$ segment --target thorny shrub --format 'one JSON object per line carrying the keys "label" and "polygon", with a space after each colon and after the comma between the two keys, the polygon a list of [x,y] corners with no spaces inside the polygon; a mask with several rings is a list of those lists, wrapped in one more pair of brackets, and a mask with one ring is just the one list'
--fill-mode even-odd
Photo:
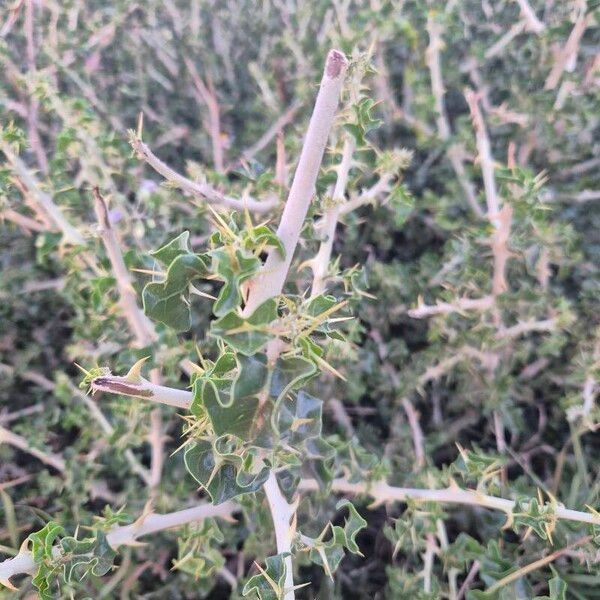
{"label": "thorny shrub", "polygon": [[8,596],[68,597],[221,598],[597,598],[600,525],[598,502],[599,247],[600,32],[597,2],[532,0],[396,2],[390,0],[125,2],[16,0],[0,7],[1,211],[0,434],[0,580]]}

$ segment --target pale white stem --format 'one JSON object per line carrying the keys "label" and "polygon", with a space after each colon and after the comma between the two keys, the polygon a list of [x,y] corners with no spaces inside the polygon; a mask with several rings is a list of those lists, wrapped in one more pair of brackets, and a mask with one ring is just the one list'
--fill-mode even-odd
{"label": "pale white stem", "polygon": [[443,81],[440,60],[440,51],[443,47],[442,32],[441,26],[430,13],[428,16],[426,26],[429,37],[429,44],[425,54],[426,62],[430,72],[431,86],[435,104],[436,122],[438,133],[441,139],[445,140],[449,139],[451,132],[445,109],[444,103],[445,87]]}
{"label": "pale white stem", "polygon": [[94,191],[94,207],[99,226],[99,232],[112,268],[115,277],[120,299],[120,303],[125,317],[138,344],[143,347],[149,345],[158,338],[151,322],[137,304],[137,298],[128,269],[125,264],[115,232],[110,223],[107,205],[96,187]]}
{"label": "pale white stem", "polygon": [[336,398],[328,398],[327,407],[330,411],[334,419],[344,430],[348,439],[352,439],[355,435],[355,431],[350,417],[342,401]]}
{"label": "pale white stem", "polygon": [[[516,502],[511,500],[483,494],[477,491],[452,487],[441,489],[431,489],[403,488],[391,486],[385,482],[379,482],[371,484],[362,482],[352,483],[345,479],[335,479],[331,485],[332,491],[348,494],[359,495],[366,495],[372,497],[376,503],[403,502],[407,500],[476,506],[501,511],[510,516]],[[583,523],[600,525],[600,516],[590,513],[568,509],[558,504],[555,511],[555,516],[559,519]],[[301,480],[300,489],[307,491],[316,491],[320,488],[317,480]]]}
{"label": "pale white stem", "polygon": [[[430,74],[432,92],[435,104],[437,132],[441,140],[447,142],[451,136],[451,131],[444,103],[445,88],[442,75],[440,53],[443,47],[442,32],[441,26],[430,13],[427,20],[427,29],[429,36],[429,45],[425,54],[426,61]],[[483,217],[483,213],[478,203],[474,186],[468,178],[463,162],[463,149],[457,144],[452,144],[447,151],[447,155],[467,200],[472,209],[478,217]]]}
{"label": "pale white stem", "polygon": [[[289,504],[283,495],[279,487],[275,474],[271,471],[269,477],[263,486],[273,521],[276,539],[277,551],[278,554],[290,552],[296,529],[295,522],[295,513],[297,506],[297,501]],[[285,560],[285,570],[284,591],[283,600],[294,600],[293,563],[289,555]]]}
{"label": "pale white stem", "polygon": [[0,425],[4,425],[19,419],[23,417],[28,416],[42,412],[46,411],[44,404],[40,403],[40,404],[33,405],[25,408],[8,413],[4,412],[0,413]]}
{"label": "pale white stem", "polygon": [[36,178],[30,171],[24,162],[14,153],[7,142],[1,144],[0,148],[5,155],[15,174],[19,178],[41,209],[50,219],[55,226],[63,235],[66,242],[74,245],[85,246],[86,243],[82,235],[74,227],[70,225],[54,202],[49,194],[42,190],[40,184]]}
{"label": "pale white stem", "polygon": [[380,196],[390,191],[391,185],[394,178],[391,174],[383,174],[380,178],[372,187],[362,192],[362,193],[351,198],[339,206],[339,216],[344,216],[354,211],[360,207],[374,201]]}
{"label": "pale white stem", "polygon": [[595,157],[575,164],[563,170],[559,171],[555,174],[555,178],[562,179],[567,179],[574,175],[580,175],[600,167],[600,157]]}
{"label": "pale white stem", "polygon": [[[449,599],[450,600],[457,600],[458,591],[457,582],[457,577],[460,571],[456,568],[452,567],[448,569]],[[440,548],[445,552],[449,549],[449,542],[445,522],[441,519],[436,520],[437,536],[440,543]]]}
{"label": "pale white stem", "polygon": [[466,593],[470,588],[471,583],[473,582],[478,572],[480,567],[480,563],[478,561],[474,561],[458,593],[456,600],[462,600]]}
{"label": "pale white stem", "polygon": [[410,400],[406,398],[402,398],[402,404],[408,420],[411,431],[415,456],[415,470],[422,468],[425,464],[424,437],[419,420],[419,414]]}
{"label": "pale white stem", "polygon": [[[415,457],[415,470],[422,468],[425,464],[424,436],[419,419],[419,414],[412,403],[408,398],[402,398],[401,402],[408,421],[411,432]],[[400,388],[400,377],[394,368],[390,363],[386,363],[384,368],[389,375],[393,383],[394,389]]]}
{"label": "pale white stem", "polygon": [[259,201],[250,197],[239,199],[228,196],[217,190],[207,183],[193,181],[176,172],[157,157],[141,139],[133,138],[130,143],[137,154],[141,158],[157,172],[163,176],[169,183],[197,198],[202,199],[216,205],[220,205],[237,210],[248,210],[254,212],[267,212],[276,206],[276,201],[271,200]]}
{"label": "pale white stem", "polygon": [[435,365],[428,367],[419,379],[419,384],[423,386],[430,381],[438,379],[453,368],[457,364],[468,358],[476,360],[480,362],[483,368],[489,372],[493,372],[498,364],[499,358],[496,353],[488,352],[483,352],[475,348],[468,346],[464,346],[457,351],[451,356],[441,361]]}
{"label": "pale white stem", "polygon": [[540,285],[543,290],[547,290],[551,275],[550,264],[550,250],[546,247],[542,247],[536,268],[537,279]]}
{"label": "pale white stem", "polygon": [[[314,191],[316,181],[327,141],[337,108],[348,62],[344,54],[336,50],[331,50],[328,55],[321,83],[298,164],[277,232],[285,248],[285,258],[276,250],[271,250],[261,271],[248,285],[249,293],[243,315],[250,315],[265,301],[281,293]],[[296,503],[288,504],[277,483],[275,476],[272,472],[264,487],[271,512],[276,534],[278,553],[291,552],[291,547],[293,526],[290,522],[294,519]],[[291,556],[285,558],[285,587],[284,600],[294,600],[293,566]],[[273,343],[266,351],[270,361],[274,360],[279,351]]]}
{"label": "pale white stem", "polygon": [[504,428],[501,416],[497,410],[494,410],[493,415],[494,433],[496,444],[497,449],[500,454],[505,454],[507,446],[504,432]]}
{"label": "pale white stem", "polygon": [[22,0],[14,3],[8,8],[8,13],[7,18],[5,22],[0,30],[0,38],[6,37],[10,32],[17,21],[19,17],[23,3]]}
{"label": "pale white stem", "polygon": [[489,139],[483,118],[479,105],[479,99],[477,94],[473,90],[467,89],[465,95],[471,114],[475,131],[479,160],[483,178],[487,207],[488,218],[495,224],[500,208],[500,201],[497,193],[494,172],[494,160],[491,152],[491,148]]}
{"label": "pale white stem", "polygon": [[586,378],[583,388],[583,413],[586,417],[590,413],[595,403],[596,392],[596,380],[590,376]]}
{"label": "pale white stem", "polygon": [[[100,230],[101,237],[115,276],[122,310],[131,330],[134,335],[139,346],[143,347],[152,344],[158,337],[154,326],[137,303],[137,296],[132,284],[131,278],[125,264],[115,232],[110,223],[107,205],[96,187],[94,193],[94,206]],[[149,441],[151,448],[151,472],[145,476],[146,482],[151,489],[156,489],[160,483],[164,458],[164,437],[162,431],[162,420],[160,411],[157,407],[150,415],[150,424]],[[153,370],[151,377],[153,384],[160,384],[160,376],[157,370]]]}
{"label": "pale white stem", "polygon": [[311,297],[324,293],[326,286],[326,278],[332,254],[335,233],[340,213],[340,205],[344,200],[349,174],[352,164],[352,159],[355,148],[354,138],[347,134],[344,143],[341,162],[338,166],[336,182],[331,200],[332,206],[326,209],[318,225],[319,232],[322,238],[318,252],[311,262],[313,277]]}
{"label": "pale white stem", "polygon": [[189,408],[193,399],[192,392],[155,384],[142,377],[132,379],[126,376],[120,376],[108,375],[95,378],[91,383],[91,388],[94,392],[99,391],[139,398],[149,401],[185,409]]}
{"label": "pale white stem", "polygon": [[8,220],[20,227],[25,233],[29,234],[33,231],[38,232],[42,232],[46,230],[46,227],[38,221],[9,208],[4,208],[0,214],[0,221]]}
{"label": "pale white stem", "polygon": [[[509,288],[506,277],[506,266],[511,254],[507,247],[511,229],[512,209],[508,204],[501,210],[501,200],[497,192],[494,170],[494,161],[491,151],[491,146],[479,104],[479,95],[472,90],[466,89],[465,95],[470,111],[475,131],[479,160],[483,178],[487,209],[487,218],[494,228],[491,238],[491,244],[494,263],[492,283],[492,296],[495,298]],[[494,321],[499,328],[502,324],[500,311],[496,309],[494,313]]]}
{"label": "pale white stem", "polygon": [[567,70],[569,63],[573,62],[576,58],[580,43],[585,31],[593,17],[593,10],[586,14],[585,2],[581,9],[571,32],[565,46],[561,49],[549,74],[545,82],[544,88],[547,90],[555,89],[560,81],[565,70]]}
{"label": "pale white stem", "polygon": [[584,202],[600,200],[600,190],[591,190],[587,189],[579,192],[571,193],[547,193],[544,198],[544,202],[571,201],[577,203],[584,203]]}
{"label": "pale white stem", "polygon": [[423,591],[427,594],[431,593],[432,575],[435,553],[437,548],[433,534],[427,534],[426,539],[426,546],[423,558],[424,564],[422,575],[423,575]]}
{"label": "pale white stem", "polygon": [[218,570],[220,576],[231,586],[232,590],[236,590],[237,586],[237,579],[235,575],[225,567],[223,567]]}
{"label": "pale white stem", "polygon": [[523,19],[511,26],[507,32],[503,35],[491,46],[487,50],[483,56],[488,60],[502,53],[506,46],[511,43],[513,39],[525,31],[527,24]]}
{"label": "pale white stem", "polygon": [[508,242],[510,237],[512,214],[512,208],[508,203],[499,212],[496,219],[489,215],[490,220],[496,227],[491,238],[491,244],[493,259],[492,296],[495,298],[508,289],[508,284],[506,276],[506,266],[511,254],[508,248]]}
{"label": "pale white stem", "polygon": [[[376,504],[411,500],[419,502],[434,502],[481,507],[502,512],[510,516],[515,505],[515,501],[483,494],[477,491],[455,487],[440,489],[427,489],[394,487],[382,481],[373,483],[354,483],[342,478],[332,480],[331,491],[343,494],[371,496]],[[217,517],[229,518],[238,509],[234,502],[226,502],[219,505],[208,504],[164,515],[150,515],[140,518],[134,524],[116,528],[108,534],[108,541],[113,548],[123,545],[133,544],[139,537],[206,518]],[[36,568],[30,552],[23,551],[13,558],[0,562],[0,582],[7,583],[11,576],[21,573],[32,573]],[[555,510],[556,518],[585,524],[600,525],[600,516],[590,512],[585,512],[569,509],[557,503]],[[306,492],[319,492],[319,481],[312,479],[305,479],[300,482],[299,489]]]}
{"label": "pale white stem", "polygon": [[520,7],[522,16],[527,24],[527,28],[537,34],[542,33],[545,29],[545,24],[536,16],[535,12],[527,0],[516,0]]}
{"label": "pale white stem", "polygon": [[505,329],[501,330],[496,334],[499,339],[504,339],[513,338],[533,332],[551,332],[557,329],[558,322],[556,318],[550,318],[545,320],[535,321],[526,321]]}
{"label": "pale white stem", "polygon": [[246,308],[246,314],[250,314],[265,301],[281,293],[314,191],[316,180],[337,107],[348,63],[346,58],[340,51],[332,50],[328,56],[321,84],[298,164],[277,232],[285,250],[285,258],[275,249],[271,250],[260,274],[250,284],[250,293]]}
{"label": "pale white stem", "polygon": [[251,160],[254,156],[264,149],[278,134],[287,125],[292,121],[302,104],[300,101],[296,100],[289,106],[256,142],[242,153],[236,164]]}
{"label": "pale white stem", "polygon": [[210,134],[213,154],[213,166],[218,173],[224,172],[224,154],[223,141],[221,137],[220,112],[218,101],[214,87],[210,78],[207,79],[207,83],[201,78],[192,60],[186,57],[185,63],[192,79],[195,90],[198,96],[206,106],[208,113],[208,129]]}
{"label": "pale white stem", "polygon": [[[29,101],[28,116],[27,114],[29,144],[35,153],[38,164],[42,173],[46,174],[48,171],[48,159],[39,134],[38,127],[39,100],[35,94],[30,94]],[[26,50],[28,71],[27,76],[35,80],[36,72],[36,46],[34,38],[34,23],[35,17],[33,0],[26,0],[25,5],[25,13],[24,26],[26,41]]]}
{"label": "pale white stem", "polygon": [[[167,514],[150,514],[142,517],[132,524],[114,528],[107,535],[107,541],[113,549],[123,546],[134,545],[137,539],[143,536],[205,519],[218,517],[231,518],[232,514],[238,510],[237,505],[231,502],[226,502],[218,505],[204,504],[191,508]],[[21,550],[18,555],[10,559],[0,562],[0,583],[7,584],[12,576],[25,573],[34,573],[37,568],[30,551]],[[56,546],[53,550],[54,557],[58,558],[62,552]]]}
{"label": "pale white stem", "polygon": [[435,365],[428,367],[419,380],[419,384],[423,386],[430,381],[435,381],[447,373],[455,366],[465,359],[461,352],[442,360]]}
{"label": "pale white stem", "polygon": [[434,305],[421,305],[414,309],[407,311],[410,317],[419,319],[443,314],[461,313],[465,311],[476,310],[480,310],[484,311],[492,308],[494,304],[494,296],[486,296],[478,299],[462,298],[458,299],[453,302],[439,302]]}
{"label": "pale white stem", "polygon": [[29,454],[44,463],[54,468],[63,474],[66,470],[66,464],[63,458],[56,454],[44,452],[36,448],[31,446],[29,442],[23,437],[8,430],[3,427],[0,427],[0,443],[6,443]]}

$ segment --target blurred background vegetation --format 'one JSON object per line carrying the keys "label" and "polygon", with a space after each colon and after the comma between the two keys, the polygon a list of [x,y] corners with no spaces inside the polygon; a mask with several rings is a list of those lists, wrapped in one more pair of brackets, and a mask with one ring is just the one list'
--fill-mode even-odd
{"label": "blurred background vegetation", "polygon": [[[132,471],[132,461],[150,466],[150,407],[139,401],[105,396],[96,402],[110,423],[103,427],[78,384],[82,377],[74,363],[122,371],[147,354],[167,383],[180,388],[189,384],[180,364],[214,352],[214,340],[206,336],[211,307],[194,299],[192,332],[179,336],[159,325],[159,340],[151,349],[136,345],[119,312],[114,278],[97,231],[91,191],[97,185],[110,199],[110,215],[138,292],[155,266],[148,253],[186,229],[193,245],[199,252],[213,229],[207,207],[167,184],[131,151],[127,134],[144,114],[144,141],[172,168],[230,193],[284,197],[299,151],[325,56],[331,46],[372,61],[363,92],[375,101],[368,151],[352,173],[350,191],[371,187],[386,150],[412,157],[392,195],[346,216],[333,248],[340,273],[363,264],[367,290],[348,329],[350,340],[331,360],[348,381],[325,378],[318,393],[326,400],[325,431],[353,442],[362,469],[387,473],[391,484],[435,488],[455,477],[507,498],[545,494],[573,508],[597,507],[600,483],[597,393],[600,369],[599,298],[600,288],[600,17],[592,0],[466,0],[421,2],[394,0],[213,0],[15,0],[0,6],[0,469],[0,552],[10,558],[28,534],[53,518],[73,534],[78,524],[89,526],[108,504],[135,519],[143,510],[149,492]],[[501,579],[509,569],[547,555],[548,539],[500,529],[504,517],[471,507],[379,506],[369,510],[366,501],[357,504],[369,526],[357,537],[363,556],[345,558],[333,581],[307,560],[297,581],[311,581],[300,598],[451,598],[450,572],[462,594]],[[123,551],[110,575],[62,585],[60,597],[237,598],[255,560],[274,553],[267,510],[252,503],[248,519],[156,536],[144,546]],[[499,195],[512,208],[506,290],[500,294],[501,327],[489,311],[453,309],[422,319],[410,309],[490,295],[493,267],[479,153],[465,89],[477,92],[490,141]],[[548,581],[557,574],[568,584],[567,598],[600,598],[598,546],[587,544],[505,587],[503,599],[549,595]],[[182,424],[174,409],[162,408],[168,456],[154,506],[163,513],[192,505],[201,496],[177,452]],[[333,135],[310,216],[318,216],[341,145],[339,131]],[[74,246],[44,208],[49,198],[81,239]],[[422,573],[432,535],[438,544],[429,590],[423,590]],[[559,549],[575,539],[575,524],[555,528],[551,542]],[[297,264],[313,255],[318,245],[309,221]],[[0,595],[31,597],[31,582],[24,578],[18,592],[0,591]],[[336,519],[333,499],[325,507],[326,518]],[[174,571],[173,559],[190,559]]]}

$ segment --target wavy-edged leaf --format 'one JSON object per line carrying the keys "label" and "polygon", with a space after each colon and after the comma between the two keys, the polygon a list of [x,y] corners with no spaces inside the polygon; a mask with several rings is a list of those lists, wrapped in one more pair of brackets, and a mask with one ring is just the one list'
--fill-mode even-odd
{"label": "wavy-edged leaf", "polygon": [[[161,322],[178,332],[187,331],[191,326],[191,313],[189,305],[189,285],[195,279],[208,275],[207,263],[201,255],[188,253],[178,255],[170,264],[164,281],[147,283],[142,293],[144,311],[147,316],[154,320]],[[172,250],[166,254],[173,255]]]}
{"label": "wavy-edged leaf", "polygon": [[216,455],[210,442],[203,440],[199,440],[194,444],[188,445],[184,453],[184,461],[187,469],[194,478],[208,493],[213,504],[219,504],[242,494],[258,491],[267,479],[270,471],[268,467],[264,467],[255,474],[242,471],[243,460],[238,456],[236,462],[225,459],[223,455]]}
{"label": "wavy-edged leaf", "polygon": [[267,557],[265,561],[265,568],[260,568],[260,573],[253,576],[246,582],[242,592],[244,596],[252,595],[253,599],[264,600],[281,600],[284,596],[285,592],[284,585],[286,573],[285,558],[290,554],[286,553],[282,553],[277,555]]}
{"label": "wavy-edged leaf", "polygon": [[252,255],[248,256],[239,249],[218,248],[209,252],[213,260],[213,270],[224,283],[213,306],[213,313],[218,317],[222,317],[240,306],[242,299],[240,285],[251,277],[257,272],[261,265],[260,259]]}
{"label": "wavy-edged leaf", "polygon": [[270,390],[270,395],[276,399],[276,403],[290,392],[305,384],[310,379],[317,374],[317,367],[313,362],[302,356],[291,356],[289,357],[282,357],[277,360],[272,374]]}
{"label": "wavy-edged leaf", "polygon": [[192,249],[189,244],[189,231],[184,231],[178,236],[157,250],[150,253],[153,257],[167,267],[179,256],[182,254],[186,254],[193,253]]}
{"label": "wavy-edged leaf", "polygon": [[279,410],[277,414],[277,421],[278,429],[281,433],[283,439],[286,439],[289,444],[296,447],[308,439],[316,437],[321,434],[322,424],[322,410],[323,402],[319,399],[314,397],[302,390],[295,395],[289,395],[282,402]]}
{"label": "wavy-edged leaf", "polygon": [[[303,545],[309,548],[309,558],[317,564],[321,565],[330,577],[335,572],[344,556],[344,548],[355,554],[361,554],[356,541],[356,535],[368,524],[357,511],[353,504],[348,499],[342,499],[336,506],[337,510],[346,507],[350,511],[343,527],[331,525],[325,528],[318,538],[312,539],[302,535],[301,541]],[[329,539],[325,540],[329,534]]]}
{"label": "wavy-edged leaf", "polygon": [[220,338],[235,350],[246,356],[255,355],[274,336],[268,331],[268,327],[277,317],[277,302],[273,299],[269,299],[260,306],[256,310],[248,319],[244,319],[233,311],[226,314],[211,324],[211,334]]}

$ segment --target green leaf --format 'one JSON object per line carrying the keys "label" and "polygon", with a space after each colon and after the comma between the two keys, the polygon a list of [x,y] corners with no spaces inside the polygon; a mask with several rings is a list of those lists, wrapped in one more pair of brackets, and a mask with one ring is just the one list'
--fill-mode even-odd
{"label": "green leaf", "polygon": [[309,316],[316,317],[320,315],[333,307],[338,301],[335,296],[329,295],[318,295],[310,300],[307,305],[306,311]]}
{"label": "green leaf", "polygon": [[66,582],[73,581],[74,575],[77,580],[81,580],[89,573],[97,577],[102,576],[109,572],[112,567],[116,553],[109,544],[105,533],[101,530],[96,530],[94,536],[80,540],[70,537],[64,538],[60,541],[63,552],[63,571]]}
{"label": "green leaf", "polygon": [[555,575],[549,582],[549,600],[567,600],[567,596],[566,594],[568,587],[565,581],[559,577]]}
{"label": "green leaf", "polygon": [[265,225],[260,225],[251,229],[248,233],[246,243],[246,249],[251,250],[264,246],[276,248],[282,259],[285,259],[286,253],[283,244],[278,236]]}
{"label": "green leaf", "polygon": [[240,287],[242,283],[250,278],[257,272],[261,265],[261,260],[253,255],[248,256],[242,250],[225,247],[213,250],[208,253],[213,258],[213,270],[224,283],[216,301],[213,306],[213,312],[217,317],[221,317],[240,306],[242,298]]}
{"label": "green leaf", "polygon": [[345,522],[343,530],[345,538],[345,545],[353,554],[361,554],[355,538],[360,531],[361,530],[366,527],[367,523],[360,515],[352,503],[347,499],[341,499],[336,506],[336,510],[339,510],[344,507],[348,508],[349,512],[349,515]]}
{"label": "green leaf", "polygon": [[151,253],[149,253],[166,267],[167,267],[179,256],[183,254],[191,254],[193,251],[189,244],[189,232],[184,230],[180,235],[157,250]]}
{"label": "green leaf", "polygon": [[245,597],[252,594],[253,598],[260,600],[281,600],[284,596],[286,591],[284,587],[286,572],[285,559],[289,554],[283,553],[273,556],[267,557],[265,561],[265,568],[258,574],[251,577],[246,583],[242,592]]}
{"label": "green leaf", "polygon": [[267,382],[268,375],[267,358],[265,354],[255,354],[251,356],[247,356],[239,354],[235,356],[238,364],[238,373],[231,387],[231,401],[234,402],[239,399],[254,395],[261,391]]}
{"label": "green leaf", "polygon": [[390,193],[388,201],[393,211],[394,223],[395,227],[398,228],[402,227],[406,222],[413,211],[415,206],[415,198],[403,183],[398,183]]}
{"label": "green leaf", "polygon": [[348,123],[344,125],[345,129],[353,136],[358,146],[363,146],[367,144],[365,136],[368,132],[380,126],[382,121],[372,117],[371,112],[376,103],[373,99],[364,97],[352,106],[355,123]]}
{"label": "green leaf", "polygon": [[225,434],[232,434],[242,439],[247,439],[252,428],[255,418],[258,406],[258,398],[244,398],[232,403],[226,402],[222,402],[216,386],[210,381],[205,381],[201,393],[203,405],[211,421],[215,434],[219,436]]}
{"label": "green leaf", "polygon": [[310,438],[318,437],[321,433],[322,425],[322,401],[310,395],[301,389],[296,396],[289,395],[282,401],[280,409],[277,415],[277,421],[278,429],[281,434],[283,439],[292,446],[297,447],[305,441]]}
{"label": "green leaf", "polygon": [[181,255],[174,260],[168,270],[164,282],[149,282],[143,289],[143,305],[145,314],[155,320],[161,322],[178,332],[187,331],[191,326],[191,312],[189,306],[189,285],[193,279],[205,276],[207,272],[206,264],[200,256],[194,255]]}
{"label": "green leaf", "polygon": [[548,539],[548,531],[554,527],[555,519],[555,506],[548,502],[541,505],[536,498],[517,499],[512,511],[512,524],[513,530],[518,531],[519,527],[531,528],[541,539]]}
{"label": "green leaf", "polygon": [[[309,559],[323,567],[326,573],[330,576],[335,572],[344,556],[344,548],[355,554],[361,554],[356,541],[356,536],[367,524],[349,500],[343,498],[336,506],[337,510],[347,507],[349,511],[349,516],[345,521],[344,527],[336,526],[329,524],[318,537],[313,539],[305,536],[301,536],[301,544],[309,548]],[[326,542],[325,539],[330,531],[330,537]]]}
{"label": "green leaf", "polygon": [[260,305],[248,319],[244,319],[233,311],[211,323],[211,334],[220,338],[235,350],[246,356],[255,355],[273,336],[268,330],[268,326],[277,318],[277,303],[273,298]]}
{"label": "green leaf", "polygon": [[230,460],[214,452],[212,444],[204,439],[187,446],[184,455],[184,461],[187,469],[197,482],[202,485],[210,496],[213,504],[219,504],[242,494],[258,491],[267,479],[270,471],[268,467],[264,467],[256,473],[243,473],[242,468],[242,459]]}
{"label": "green leaf", "polygon": [[214,519],[205,519],[201,522],[189,526],[178,538],[178,558],[173,561],[173,568],[192,575],[196,581],[195,586],[199,585],[209,591],[214,585],[214,574],[225,565],[225,560],[219,547],[224,541],[223,535]]}
{"label": "green leaf", "polygon": [[311,361],[301,356],[293,356],[289,357],[282,357],[277,360],[272,374],[270,390],[270,395],[276,399],[276,404],[290,392],[302,386],[318,372],[316,365]]}
{"label": "green leaf", "polygon": [[32,580],[33,585],[37,588],[41,600],[52,600],[55,596],[51,589],[51,585],[54,578],[57,567],[56,561],[53,552],[53,545],[57,538],[64,533],[63,527],[56,523],[51,521],[39,531],[28,535],[28,540],[34,561],[37,566],[37,571]]}

